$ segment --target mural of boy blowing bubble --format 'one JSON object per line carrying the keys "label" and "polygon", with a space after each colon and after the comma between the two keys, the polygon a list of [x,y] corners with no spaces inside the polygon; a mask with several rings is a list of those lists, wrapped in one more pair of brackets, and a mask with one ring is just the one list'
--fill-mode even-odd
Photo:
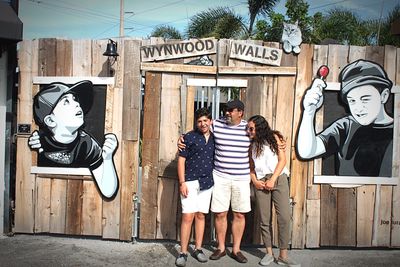
{"label": "mural of boy blowing bubble", "polygon": [[297,145],[297,152],[301,158],[306,159],[322,156],[336,155],[336,175],[355,176],[392,177],[393,124],[394,120],[385,110],[385,104],[389,99],[392,83],[388,78],[386,73],[381,66],[373,62],[364,60],[358,60],[344,67],[339,76],[339,81],[341,85],[340,98],[349,108],[350,114],[338,119],[320,133],[316,134],[314,124],[315,113],[321,106],[323,102],[323,89],[327,86],[323,79],[316,78],[306,93],[303,99],[303,111],[298,134]]}
{"label": "mural of boy blowing bubble", "polygon": [[36,123],[39,127],[39,131],[33,132],[29,139],[28,143],[31,149],[38,149],[38,165],[49,167],[70,167],[74,168],[85,167],[89,169],[102,195],[107,198],[112,198],[116,193],[118,189],[118,179],[113,160],[113,155],[118,145],[117,137],[112,133],[106,134],[103,146],[100,146],[97,141],[82,129],[84,124],[84,115],[90,110],[93,100],[93,84],[89,81],[81,81],[71,86],[57,82],[51,84],[36,94],[34,98],[33,106],[34,118]]}

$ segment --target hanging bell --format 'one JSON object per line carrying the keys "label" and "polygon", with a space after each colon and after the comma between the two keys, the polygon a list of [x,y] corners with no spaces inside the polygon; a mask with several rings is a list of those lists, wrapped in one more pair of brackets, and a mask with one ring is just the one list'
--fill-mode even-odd
{"label": "hanging bell", "polygon": [[104,56],[115,57],[119,56],[119,54],[117,52],[117,43],[115,41],[111,40],[109,40],[109,44],[108,42],[106,50],[103,54]]}

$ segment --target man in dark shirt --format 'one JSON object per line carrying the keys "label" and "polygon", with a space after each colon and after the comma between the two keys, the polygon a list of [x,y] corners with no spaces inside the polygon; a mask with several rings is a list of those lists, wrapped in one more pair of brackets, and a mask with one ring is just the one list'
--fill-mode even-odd
{"label": "man in dark shirt", "polygon": [[205,216],[209,211],[212,189],[214,184],[212,176],[214,155],[214,140],[213,135],[210,130],[212,122],[211,117],[211,113],[205,108],[201,108],[195,112],[196,125],[196,129],[186,134],[184,140],[186,147],[179,152],[178,165],[178,173],[181,197],[182,211],[181,234],[181,252],[176,260],[176,266],[185,266],[187,260],[188,244],[193,220],[195,220],[195,250],[193,255],[199,262],[206,262],[207,258],[202,251],[202,243],[205,225]]}

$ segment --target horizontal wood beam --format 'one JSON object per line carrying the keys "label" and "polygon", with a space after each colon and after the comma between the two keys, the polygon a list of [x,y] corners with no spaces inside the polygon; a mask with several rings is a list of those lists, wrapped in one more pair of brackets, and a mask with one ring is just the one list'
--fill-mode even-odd
{"label": "horizontal wood beam", "polygon": [[31,174],[36,174],[40,175],[49,174],[55,175],[53,174],[64,175],[80,175],[85,176],[83,175],[91,176],[90,170],[87,168],[75,168],[55,167],[44,167],[32,166],[31,169]]}
{"label": "horizontal wood beam", "polygon": [[193,65],[177,64],[155,63],[141,63],[141,70],[145,71],[162,72],[169,72],[190,73],[207,74],[211,74],[215,75],[216,73],[216,69],[218,69],[214,66],[203,66]]}
{"label": "horizontal wood beam", "polygon": [[218,69],[218,73],[221,74],[237,74],[270,75],[296,75],[297,72],[296,67],[279,67],[263,66],[265,67],[257,66],[248,66],[244,67],[230,66],[220,66]]}
{"label": "horizontal wood beam", "polygon": [[33,80],[33,84],[49,84],[55,82],[61,82],[67,84],[73,84],[83,80],[87,80],[91,81],[94,85],[114,85],[115,78],[113,77],[103,77],[81,76],[73,76],[75,77],[69,76],[36,76],[31,80]]}
{"label": "horizontal wood beam", "polygon": [[399,181],[399,177],[378,177],[356,176],[341,176],[319,175],[314,175],[314,183],[317,184],[319,183],[324,184],[332,184],[334,183],[341,184],[364,185],[371,184],[396,185],[398,185]]}

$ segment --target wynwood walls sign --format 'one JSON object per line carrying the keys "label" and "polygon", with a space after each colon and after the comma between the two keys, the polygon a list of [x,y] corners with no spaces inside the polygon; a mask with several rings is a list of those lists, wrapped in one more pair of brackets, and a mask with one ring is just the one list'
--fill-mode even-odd
{"label": "wynwood walls sign", "polygon": [[247,61],[256,62],[269,65],[280,66],[282,54],[282,50],[274,48],[267,47],[236,41],[232,41],[231,45],[230,58],[234,58],[243,60]]}
{"label": "wynwood walls sign", "polygon": [[190,40],[176,43],[167,43],[158,45],[142,46],[141,49],[141,56],[142,62],[157,61],[162,60],[179,58],[190,57],[201,55],[211,54],[215,54],[217,45],[216,39],[198,39],[194,40]]}
{"label": "wynwood walls sign", "polygon": [[[216,54],[217,40],[212,38],[206,39],[196,39],[173,43],[168,43],[156,45],[144,46],[141,47],[141,56],[142,62],[159,61],[170,59],[189,57],[212,54]],[[247,61],[256,62],[268,65],[280,66],[282,54],[282,50],[258,45],[250,44],[238,41],[231,41],[230,58],[234,58]]]}

